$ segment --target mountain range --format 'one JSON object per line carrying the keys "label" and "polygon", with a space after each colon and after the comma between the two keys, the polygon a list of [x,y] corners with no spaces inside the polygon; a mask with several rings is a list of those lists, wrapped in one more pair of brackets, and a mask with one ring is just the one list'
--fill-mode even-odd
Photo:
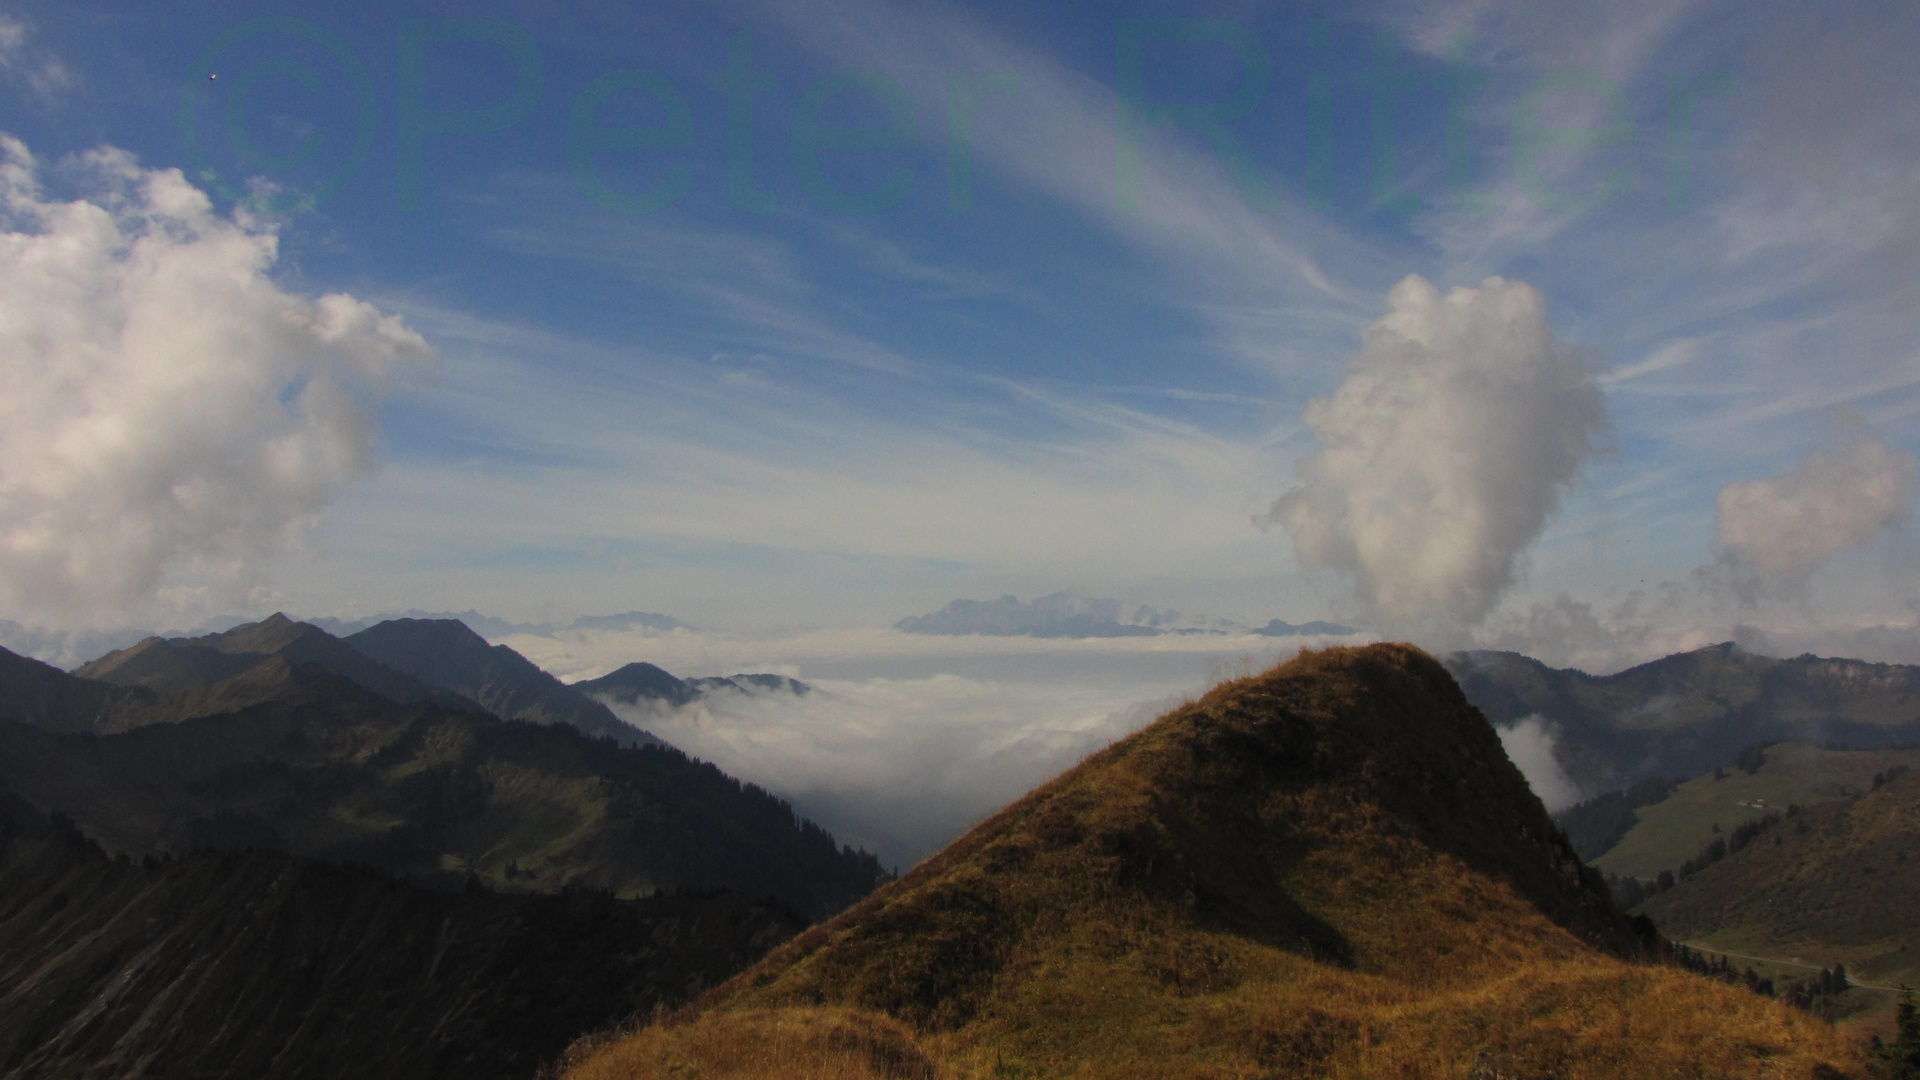
{"label": "mountain range", "polygon": [[1697,775],[1731,761],[1748,745],[1779,740],[1867,748],[1920,742],[1920,667],[1812,656],[1777,658],[1754,654],[1730,642],[1661,658],[1605,677],[1550,666],[1515,652],[1476,651],[1451,654],[1444,660],[1468,697],[1492,722],[1506,727],[1539,716],[1555,737],[1554,757],[1583,792],[1593,794],[1621,790],[1649,777]]}
{"label": "mountain range", "polygon": [[1761,996],[1669,966],[1665,942],[1615,908],[1599,875],[1581,864],[1479,714],[1440,665],[1411,647],[1382,645],[1305,654],[1269,672],[1227,683],[1091,757],[827,923],[813,927],[667,1022],[587,1040],[569,1052],[567,1077],[577,1080],[825,1075],[845,1077],[1030,1076],[1172,1077],[1415,1076],[1644,1078],[1862,1075],[1862,1054],[1823,1023]]}
{"label": "mountain range", "polygon": [[[569,687],[455,620],[393,619],[341,637],[281,616],[211,634],[140,642],[67,672],[0,650],[0,867],[13,885],[0,913],[0,1071],[8,1075],[525,1076],[583,1033],[562,1064],[574,1077],[729,1076],[1192,1075],[1863,1076],[1847,1035],[1745,989],[1691,975],[1661,933],[1845,950],[1849,963],[1900,974],[1907,928],[1882,932],[1856,899],[1903,900],[1912,779],[1881,774],[1842,811],[1826,804],[1689,877],[1629,918],[1526,786],[1487,720],[1550,716],[1566,761],[1594,761],[1593,781],[1633,774],[1644,755],[1711,753],[1750,728],[1897,737],[1913,672],[1884,665],[1703,650],[1602,679],[1496,653],[1433,660],[1407,645],[1328,649],[1217,687],[1036,790],[892,884],[872,856],[844,848],[777,798],[619,723],[605,702],[686,706],[709,694],[813,694],[781,675],[683,679],[641,661]],[[711,987],[664,1026],[626,1020]],[[718,986],[809,919],[828,919]],[[1788,749],[1748,749],[1738,761],[1787,761]],[[1665,779],[1632,816],[1681,790]],[[1852,937],[1813,941],[1830,923]]]}
{"label": "mountain range", "polygon": [[1046,638],[1104,638],[1157,636],[1169,634],[1251,634],[1274,637],[1308,635],[1350,635],[1357,631],[1337,624],[1315,621],[1297,626],[1275,618],[1259,629],[1217,618],[1182,618],[1178,612],[1157,610],[1142,605],[1128,613],[1119,600],[1085,597],[1066,592],[1058,592],[1023,603],[1010,593],[992,601],[956,599],[938,611],[897,621],[895,628],[907,633],[953,635],[1023,636]]}
{"label": "mountain range", "polygon": [[777,898],[807,915],[824,915],[858,898],[884,877],[872,856],[843,849],[779,798],[661,744],[504,647],[491,645],[453,621],[393,620],[339,640],[313,626],[278,617],[195,639],[152,639],[85,665],[74,675],[0,651],[0,781],[40,810],[64,812],[109,849],[138,856],[207,848],[264,847],[315,858],[356,861],[428,885],[452,886],[470,878],[509,892],[593,886],[631,897],[678,886],[724,887]]}

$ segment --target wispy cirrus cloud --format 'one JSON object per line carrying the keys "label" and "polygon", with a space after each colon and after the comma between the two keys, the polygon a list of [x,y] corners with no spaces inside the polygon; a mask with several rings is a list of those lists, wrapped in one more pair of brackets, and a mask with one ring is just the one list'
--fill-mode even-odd
{"label": "wispy cirrus cloud", "polygon": [[44,101],[50,101],[78,85],[78,77],[68,65],[51,50],[35,42],[34,25],[20,18],[0,12],[0,74],[22,85]]}
{"label": "wispy cirrus cloud", "polygon": [[936,129],[1000,183],[1049,195],[1092,223],[1179,269],[1159,282],[1155,299],[1185,306],[1216,326],[1220,344],[1242,357],[1298,360],[1317,344],[1332,344],[1361,324],[1369,293],[1391,280],[1391,261],[1383,241],[1358,235],[1310,207],[1309,200],[1269,173],[1231,171],[1220,155],[1187,132],[1137,121],[1134,114],[1144,104],[1040,51],[1009,41],[980,20],[951,7],[929,4],[894,6],[863,1],[805,12],[779,4],[743,4],[760,25],[778,25],[782,37],[832,66],[883,75],[924,115],[949,117],[959,94],[978,117],[961,132]]}

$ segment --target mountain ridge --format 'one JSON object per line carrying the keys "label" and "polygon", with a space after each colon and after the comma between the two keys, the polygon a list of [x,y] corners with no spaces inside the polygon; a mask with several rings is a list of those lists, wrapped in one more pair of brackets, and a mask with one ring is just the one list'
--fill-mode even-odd
{"label": "mountain ridge", "polygon": [[1533,716],[1543,717],[1556,739],[1555,758],[1583,792],[1595,795],[1661,775],[1698,775],[1733,759],[1745,747],[1757,742],[1791,741],[1871,747],[1920,742],[1920,667],[1803,655],[1791,658],[1765,657],[1728,642],[1659,658],[1610,675],[1596,676],[1574,669],[1559,669],[1517,653],[1497,651],[1454,652],[1443,659],[1468,696],[1494,723],[1507,727]]}
{"label": "mountain ridge", "polygon": [[457,694],[506,719],[542,723],[567,723],[591,735],[609,737],[626,745],[663,744],[655,735],[620,720],[604,705],[567,686],[507,646],[494,645],[457,620],[398,619],[385,621],[343,639],[346,645],[373,660],[422,683]]}

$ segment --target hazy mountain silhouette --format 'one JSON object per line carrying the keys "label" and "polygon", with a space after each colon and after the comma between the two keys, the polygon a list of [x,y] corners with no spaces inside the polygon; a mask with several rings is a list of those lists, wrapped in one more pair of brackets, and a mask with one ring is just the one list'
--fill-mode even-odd
{"label": "hazy mountain silhouette", "polygon": [[1066,592],[1057,592],[1023,603],[1010,593],[991,601],[956,599],[938,611],[897,621],[894,628],[910,633],[952,635],[1025,636],[1044,638],[1099,638],[1156,636],[1166,634],[1254,634],[1266,636],[1290,636],[1314,634],[1345,635],[1356,631],[1333,623],[1316,621],[1298,626],[1276,619],[1257,629],[1218,618],[1183,619],[1177,611],[1157,611],[1144,605],[1128,613],[1119,600],[1086,597]]}
{"label": "hazy mountain silhouette", "polygon": [[1274,619],[1264,626],[1252,629],[1251,633],[1262,636],[1279,637],[1320,635],[1329,636],[1345,636],[1357,633],[1354,629],[1343,625],[1319,620],[1315,620],[1296,625],[1278,619]]}
{"label": "hazy mountain silhouette", "polygon": [[597,698],[624,704],[655,702],[670,706],[684,705],[712,692],[808,694],[813,689],[807,684],[788,677],[769,674],[738,674],[727,677],[707,677],[682,680],[650,663],[634,662],[600,677],[570,684],[573,690]]}

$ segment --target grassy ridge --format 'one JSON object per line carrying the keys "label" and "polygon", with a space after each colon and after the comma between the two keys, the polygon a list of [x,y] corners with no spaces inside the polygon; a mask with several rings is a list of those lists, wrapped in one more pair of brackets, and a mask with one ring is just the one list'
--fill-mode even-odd
{"label": "grassy ridge", "polygon": [[1372,1076],[1585,1078],[1810,1076],[1817,1065],[1857,1071],[1859,1059],[1831,1030],[1765,999],[1636,958],[1659,949],[1610,904],[1596,874],[1583,868],[1502,751],[1492,729],[1435,662],[1404,645],[1309,653],[1268,673],[1226,684],[1041,788],[830,923],[811,929],[671,1022],[575,1048],[568,1075],[577,1080],[670,1077],[1161,1077]]}

